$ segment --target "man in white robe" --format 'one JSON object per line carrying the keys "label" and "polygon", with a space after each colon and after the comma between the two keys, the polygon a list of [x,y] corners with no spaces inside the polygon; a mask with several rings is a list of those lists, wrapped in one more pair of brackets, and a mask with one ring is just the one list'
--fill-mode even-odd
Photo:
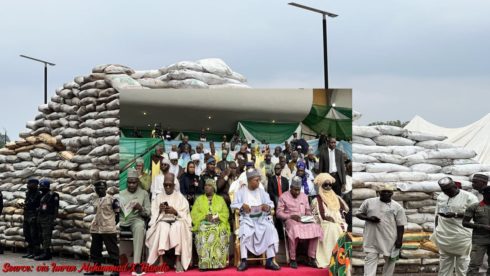
{"label": "man in white robe", "polygon": [[437,202],[435,215],[436,215],[435,222],[436,228],[430,239],[438,246],[440,257],[439,276],[443,276],[452,275],[454,270],[457,276],[465,275],[469,265],[472,240],[472,229],[466,228],[462,225],[462,220],[466,209],[472,204],[478,202],[477,197],[469,192],[458,189],[454,181],[449,177],[445,177],[438,181],[440,187],[442,191],[437,198]]}
{"label": "man in white robe", "polygon": [[277,230],[275,229],[273,221],[269,214],[270,210],[274,207],[274,204],[265,190],[259,188],[261,173],[255,169],[249,169],[247,172],[248,186],[243,186],[236,192],[230,208],[240,210],[240,225],[239,229],[240,249],[240,253],[241,261],[237,271],[243,271],[247,269],[247,255],[249,251],[255,255],[259,255],[266,253],[267,260],[266,263],[266,269],[279,270],[279,266],[273,262],[273,258],[278,251],[279,240]]}
{"label": "man in white robe", "polygon": [[169,250],[174,248],[176,257],[176,272],[182,272],[188,268],[192,257],[192,235],[191,231],[192,223],[190,215],[188,202],[183,195],[175,190],[174,175],[168,172],[164,178],[164,191],[152,200],[150,227],[147,232],[146,245],[149,250],[148,263],[153,265],[158,258],[161,264],[163,261],[163,255]]}

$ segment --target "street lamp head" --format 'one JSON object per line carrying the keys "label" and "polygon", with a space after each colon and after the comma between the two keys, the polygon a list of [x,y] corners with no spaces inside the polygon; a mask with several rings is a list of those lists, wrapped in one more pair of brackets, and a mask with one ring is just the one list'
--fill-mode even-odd
{"label": "street lamp head", "polygon": [[23,55],[21,55],[19,56],[27,59],[29,59],[43,63],[46,65],[55,66],[55,64],[50,62],[46,61],[31,57]]}
{"label": "street lamp head", "polygon": [[335,14],[325,11],[314,8],[300,4],[294,2],[290,2],[289,5],[293,6],[307,10],[318,13],[322,14],[324,17],[327,16],[334,18],[338,16],[339,15]]}

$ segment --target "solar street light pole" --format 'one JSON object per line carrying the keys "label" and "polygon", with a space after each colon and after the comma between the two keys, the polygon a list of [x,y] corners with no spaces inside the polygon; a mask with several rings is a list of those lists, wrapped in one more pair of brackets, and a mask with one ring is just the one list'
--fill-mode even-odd
{"label": "solar street light pole", "polygon": [[292,6],[293,6],[314,12],[322,14],[323,20],[322,18],[323,34],[323,43],[324,65],[324,83],[325,89],[326,91],[329,87],[328,72],[328,65],[327,44],[327,29],[326,16],[328,16],[334,18],[338,16],[339,15],[335,14],[325,11],[314,8],[300,4],[292,2],[288,4]]}
{"label": "solar street light pole", "polygon": [[53,66],[55,66],[55,64],[50,62],[27,56],[23,55],[20,55],[20,58],[21,57],[43,63],[44,65],[44,104],[47,104],[47,67],[48,65]]}

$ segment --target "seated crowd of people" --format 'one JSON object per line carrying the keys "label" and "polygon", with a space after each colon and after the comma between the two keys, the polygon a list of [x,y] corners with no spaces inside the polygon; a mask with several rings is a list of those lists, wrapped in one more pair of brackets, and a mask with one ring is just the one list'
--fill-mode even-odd
{"label": "seated crowd of people", "polygon": [[[177,272],[186,271],[194,262],[201,270],[226,268],[229,264],[230,254],[240,259],[236,269],[243,271],[248,268],[247,257],[250,253],[257,256],[265,255],[265,268],[273,270],[281,269],[274,258],[278,252],[279,239],[286,239],[290,267],[298,268],[296,249],[303,239],[307,245],[307,259],[303,262],[310,267],[326,268],[330,265],[332,251],[337,244],[337,240],[348,230],[351,186],[348,181],[349,161],[343,152],[335,148],[336,140],[331,137],[316,155],[311,149],[305,149],[299,139],[295,139],[283,147],[276,147],[272,151],[266,146],[262,149],[242,143],[237,151],[230,150],[229,144],[225,142],[221,145],[221,156],[217,156],[214,146],[206,150],[201,143],[193,149],[185,136],[181,143],[172,147],[171,151],[165,152],[161,146],[157,147],[147,171],[143,159],[135,159],[135,168],[128,168],[127,189],[120,192],[121,213],[120,226],[131,231],[133,238],[133,261],[136,265],[136,274],[142,274],[140,262],[160,266],[169,254],[175,255],[175,268]],[[236,253],[231,253],[232,237],[236,237]],[[147,260],[141,258],[147,249]],[[239,216],[238,222],[234,219],[235,211]],[[235,221],[239,227],[232,230]]]}

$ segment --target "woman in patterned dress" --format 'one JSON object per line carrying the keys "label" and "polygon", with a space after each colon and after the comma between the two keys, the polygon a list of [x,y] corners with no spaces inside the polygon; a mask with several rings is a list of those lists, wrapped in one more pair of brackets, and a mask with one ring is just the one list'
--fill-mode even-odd
{"label": "woman in patterned dress", "polygon": [[223,198],[216,194],[216,181],[213,179],[207,179],[204,188],[205,194],[197,198],[192,208],[191,214],[193,225],[193,232],[196,234],[195,239],[196,248],[199,259],[199,270],[226,268],[228,261],[230,227],[228,222],[229,214],[228,208]]}

